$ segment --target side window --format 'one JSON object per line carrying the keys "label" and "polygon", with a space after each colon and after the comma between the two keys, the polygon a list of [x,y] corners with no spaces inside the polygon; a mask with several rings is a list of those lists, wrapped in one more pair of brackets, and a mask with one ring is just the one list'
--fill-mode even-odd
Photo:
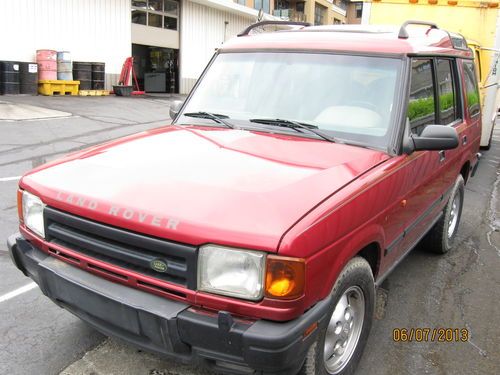
{"label": "side window", "polygon": [[463,68],[464,66],[464,77],[466,93],[466,98],[469,115],[472,117],[479,115],[480,111],[479,91],[478,90],[474,65],[472,61],[464,61]]}
{"label": "side window", "polygon": [[437,82],[439,97],[439,108],[440,114],[439,119],[440,119],[439,123],[445,125],[449,124],[461,117],[458,113],[457,99],[455,94],[456,90],[456,85],[454,81],[454,76],[452,66],[452,60],[448,59],[437,59]]}
{"label": "side window", "polygon": [[431,60],[427,59],[414,59],[412,63],[411,79],[410,92],[408,108],[408,116],[412,133],[419,135],[427,124],[436,124],[435,113],[435,103],[433,79],[433,65]]}

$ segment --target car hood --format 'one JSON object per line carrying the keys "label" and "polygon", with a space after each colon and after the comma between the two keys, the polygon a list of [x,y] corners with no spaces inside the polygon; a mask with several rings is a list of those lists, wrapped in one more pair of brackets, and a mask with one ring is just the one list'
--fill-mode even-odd
{"label": "car hood", "polygon": [[279,134],[210,127],[187,127],[169,126],[142,133],[85,150],[44,166],[25,175],[21,181],[21,187],[38,194],[47,205],[78,215],[119,227],[175,241],[193,244],[216,243],[276,252],[281,236],[304,215],[322,201],[369,169],[387,159],[388,155],[382,152],[315,139]]}

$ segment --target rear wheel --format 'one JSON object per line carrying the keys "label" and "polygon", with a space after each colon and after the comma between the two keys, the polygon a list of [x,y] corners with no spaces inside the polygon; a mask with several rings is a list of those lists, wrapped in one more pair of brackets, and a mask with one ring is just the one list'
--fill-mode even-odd
{"label": "rear wheel", "polygon": [[360,257],[355,257],[348,263],[339,276],[332,292],[334,302],[331,307],[327,324],[323,326],[317,340],[308,351],[304,365],[299,374],[304,375],[340,375],[353,374],[361,356],[371,327],[374,308],[375,293],[373,276],[370,266],[366,260]]}
{"label": "rear wheel", "polygon": [[426,236],[424,239],[423,244],[425,248],[435,253],[444,254],[448,252],[452,247],[457,233],[462,211],[464,196],[464,180],[461,174],[459,175],[456,180],[447,204],[444,209],[442,217],[439,220]]}

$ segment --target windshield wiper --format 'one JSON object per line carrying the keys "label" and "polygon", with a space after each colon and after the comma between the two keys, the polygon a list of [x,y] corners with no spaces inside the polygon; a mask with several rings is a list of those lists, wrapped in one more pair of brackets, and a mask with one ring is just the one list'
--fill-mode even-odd
{"label": "windshield wiper", "polygon": [[200,111],[198,112],[185,113],[182,115],[189,117],[199,118],[210,119],[229,128],[233,129],[236,127],[223,119],[229,119],[229,116],[221,114],[212,113],[208,112]]}
{"label": "windshield wiper", "polygon": [[325,140],[332,142],[337,142],[334,138],[319,131],[317,126],[307,123],[284,119],[251,119],[248,121],[255,123],[259,123],[267,125],[277,126],[290,128],[300,132],[304,132],[301,130],[306,130],[312,133]]}

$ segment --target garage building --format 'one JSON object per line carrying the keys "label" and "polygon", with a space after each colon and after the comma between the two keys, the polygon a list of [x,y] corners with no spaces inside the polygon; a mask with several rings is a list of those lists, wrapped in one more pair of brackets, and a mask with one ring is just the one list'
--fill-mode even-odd
{"label": "garage building", "polygon": [[72,61],[105,62],[106,89],[117,83],[125,57],[134,56],[136,60],[135,66],[140,85],[150,92],[172,92],[184,94],[189,92],[217,47],[255,21],[258,11],[228,0],[20,0],[12,1],[0,0],[0,12],[3,16],[0,25],[0,60],[35,62],[37,49],[51,49],[59,51],[71,51]]}

